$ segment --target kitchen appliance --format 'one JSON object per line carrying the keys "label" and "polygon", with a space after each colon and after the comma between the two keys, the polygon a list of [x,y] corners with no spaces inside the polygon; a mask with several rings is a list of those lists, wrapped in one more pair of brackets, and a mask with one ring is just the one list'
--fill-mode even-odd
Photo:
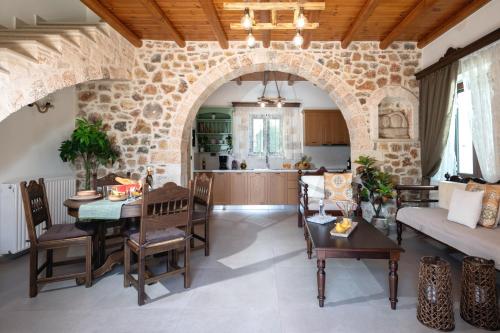
{"label": "kitchen appliance", "polygon": [[227,170],[228,168],[227,164],[228,158],[228,156],[221,156],[220,154],[219,159],[219,169],[222,170]]}

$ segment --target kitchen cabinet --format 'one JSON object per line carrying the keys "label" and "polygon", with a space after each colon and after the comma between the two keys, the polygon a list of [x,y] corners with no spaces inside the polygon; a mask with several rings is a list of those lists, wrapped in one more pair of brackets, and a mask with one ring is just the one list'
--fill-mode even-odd
{"label": "kitchen cabinet", "polygon": [[268,192],[269,198],[268,203],[272,205],[282,205],[287,204],[287,173],[273,173],[275,172],[269,174],[268,188]]}
{"label": "kitchen cabinet", "polygon": [[248,174],[245,172],[232,172],[228,175],[230,175],[230,204],[240,205],[244,205],[248,204],[248,195],[247,191],[248,181]]}
{"label": "kitchen cabinet", "polygon": [[248,184],[247,191],[248,195],[247,202],[250,205],[263,205],[268,203],[268,193],[267,186],[269,175],[272,179],[273,174],[263,173],[248,173]]}
{"label": "kitchen cabinet", "polygon": [[213,193],[212,191],[213,199],[213,204],[218,205],[230,204],[230,181],[228,173],[219,173],[215,172],[217,173],[213,173],[214,177],[213,186]]}
{"label": "kitchen cabinet", "polygon": [[305,140],[304,145],[307,146],[336,145],[348,145],[350,142],[348,128],[340,110],[304,110],[304,136]]}
{"label": "kitchen cabinet", "polygon": [[297,173],[288,173],[287,176],[287,204],[290,205],[297,205],[298,203],[298,177]]}

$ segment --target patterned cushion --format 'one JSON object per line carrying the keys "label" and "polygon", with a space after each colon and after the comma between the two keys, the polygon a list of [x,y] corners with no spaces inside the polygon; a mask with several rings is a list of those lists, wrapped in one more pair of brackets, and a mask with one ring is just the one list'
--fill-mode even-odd
{"label": "patterned cushion", "polygon": [[336,201],[341,201],[352,200],[352,173],[324,173],[325,191],[325,199]]}
{"label": "patterned cushion", "polygon": [[479,221],[479,225],[489,228],[496,228],[498,224],[497,216],[499,211],[500,199],[500,185],[481,184],[471,181],[467,184],[466,189],[468,191],[484,191],[484,194],[482,202],[482,209]]}

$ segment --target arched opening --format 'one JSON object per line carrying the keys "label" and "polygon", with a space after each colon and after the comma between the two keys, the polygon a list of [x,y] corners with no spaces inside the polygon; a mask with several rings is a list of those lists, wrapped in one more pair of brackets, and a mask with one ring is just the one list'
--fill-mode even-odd
{"label": "arched opening", "polygon": [[[248,169],[293,169],[296,163],[304,157],[308,157],[308,164],[313,168],[326,167],[331,170],[346,170],[350,153],[349,130],[339,108],[327,93],[301,77],[278,71],[271,72],[265,71],[244,75],[225,83],[204,101],[192,124],[191,151],[191,161],[190,165],[192,170],[210,170],[239,168],[240,164],[244,162]],[[262,105],[256,102],[263,96],[269,100]],[[283,105],[277,105],[278,95],[282,98]]]}
{"label": "arched opening", "polygon": [[260,50],[246,54],[233,56],[223,63],[208,71],[190,87],[189,92],[184,98],[173,120],[172,134],[170,151],[175,157],[172,162],[170,172],[176,173],[179,180],[184,183],[187,181],[189,168],[189,146],[191,142],[191,126],[199,109],[207,98],[225,83],[242,75],[264,71],[280,71],[302,77],[326,92],[341,111],[348,127],[351,146],[351,160],[355,159],[362,151],[369,151],[373,149],[367,128],[368,118],[362,111],[361,105],[352,92],[352,88],[343,81],[330,69],[306,56],[299,54],[291,56],[283,52],[277,51],[264,51]]}

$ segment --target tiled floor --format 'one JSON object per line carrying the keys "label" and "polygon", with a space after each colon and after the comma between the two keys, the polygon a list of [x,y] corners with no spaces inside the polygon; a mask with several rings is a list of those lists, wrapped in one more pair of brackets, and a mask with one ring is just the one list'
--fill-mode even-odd
{"label": "tiled floor", "polygon": [[36,299],[27,298],[27,255],[15,260],[0,260],[0,332],[7,332],[168,332],[400,332],[430,332],[416,320],[416,284],[418,259],[423,255],[440,255],[452,263],[454,278],[456,332],[471,332],[477,330],[460,319],[458,311],[458,293],[460,269],[459,255],[447,252],[442,246],[407,231],[403,244],[405,251],[399,266],[399,302],[397,311],[390,311],[387,286],[388,263],[384,260],[328,260],[326,269],[327,279],[325,308],[318,308],[316,296],[316,260],[307,260],[302,230],[296,227],[296,214],[292,211],[215,211],[212,220],[212,245],[210,257],[203,257],[203,251],[195,251],[192,256],[192,287],[188,290],[183,289],[182,275],[147,287],[146,291],[153,300],[143,307],[138,307],[136,289],[123,287],[122,266],[116,269],[89,288],[75,286],[72,281],[46,286]]}

